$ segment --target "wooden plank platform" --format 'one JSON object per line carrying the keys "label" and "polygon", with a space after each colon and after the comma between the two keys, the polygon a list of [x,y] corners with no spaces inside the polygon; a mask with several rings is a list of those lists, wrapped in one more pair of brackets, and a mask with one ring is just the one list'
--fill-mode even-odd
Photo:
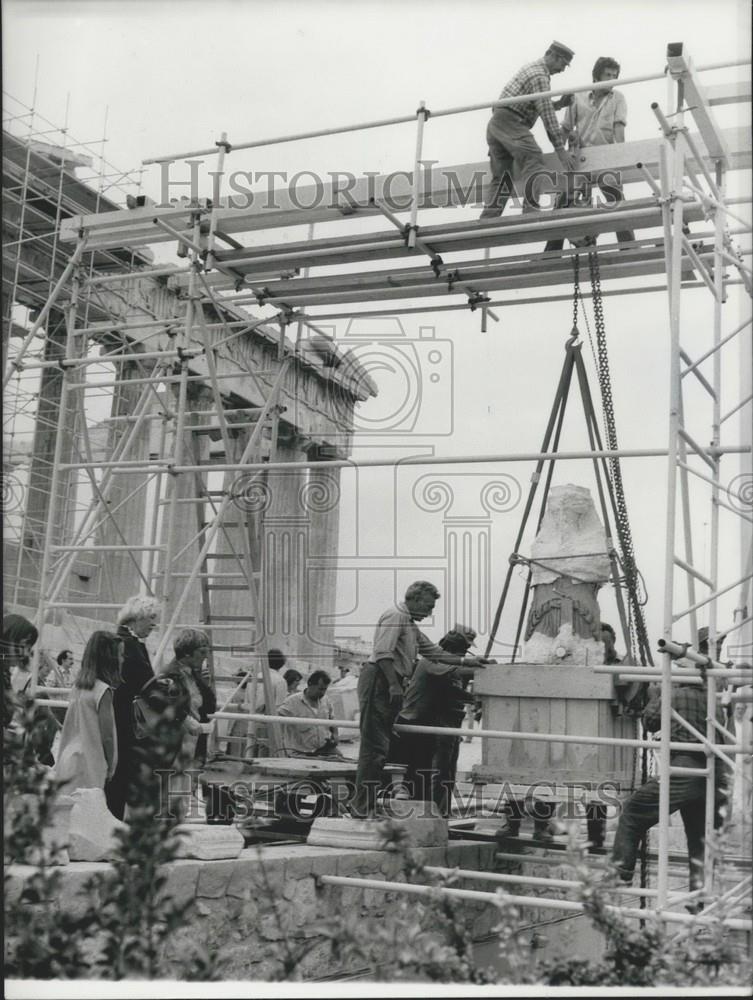
{"label": "wooden plank platform", "polygon": [[[217,227],[225,234],[344,220],[378,214],[370,200],[383,201],[396,213],[409,211],[412,188],[409,178],[399,172],[374,178],[358,177],[351,189],[344,192],[342,184],[298,187],[292,192],[285,188],[275,189],[271,202],[266,192],[254,192],[251,205],[226,207],[223,200],[218,208],[201,210],[205,219],[214,214]],[[160,219],[191,238],[191,210],[187,206],[172,207],[147,207],[93,215],[81,215],[63,221],[60,237],[63,242],[74,242],[82,231],[89,235],[91,247],[120,247],[175,241],[175,237],[156,226],[154,219]],[[437,167],[423,174],[420,181],[421,208],[479,204],[489,176],[487,161]],[[584,171],[614,170],[620,172],[624,185],[645,179],[636,164],[641,163],[658,178],[661,137],[582,149],[579,167]],[[722,129],[722,135],[730,153],[729,169],[747,169],[751,163],[751,137],[749,128]],[[562,169],[554,153],[544,155],[545,169]],[[693,138],[701,150],[705,149],[701,135],[694,133]],[[536,237],[547,239],[548,235],[542,226]],[[232,158],[227,161],[228,173],[232,168]],[[479,147],[485,145],[480,134]],[[310,204],[317,207],[300,208]]]}

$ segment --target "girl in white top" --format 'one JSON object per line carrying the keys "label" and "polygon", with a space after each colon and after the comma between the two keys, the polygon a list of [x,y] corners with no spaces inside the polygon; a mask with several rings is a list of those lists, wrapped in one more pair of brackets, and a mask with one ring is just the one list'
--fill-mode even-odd
{"label": "girl in white top", "polygon": [[123,641],[113,633],[102,631],[92,633],[83,654],[81,668],[75,681],[64,722],[55,771],[63,792],[69,793],[79,788],[104,788],[107,780],[111,778],[117,763],[117,749],[116,730],[113,709],[113,689],[121,683],[120,671],[123,655]]}

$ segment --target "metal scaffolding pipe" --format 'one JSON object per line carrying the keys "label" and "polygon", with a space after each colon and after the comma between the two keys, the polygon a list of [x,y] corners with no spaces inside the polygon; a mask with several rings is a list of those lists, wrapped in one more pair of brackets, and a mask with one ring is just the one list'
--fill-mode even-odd
{"label": "metal scaffolding pipe", "polygon": [[[589,668],[595,673],[616,675],[625,677],[629,674],[633,679],[637,678],[648,680],[662,677],[661,669],[627,665],[599,665]],[[705,674],[728,680],[743,680],[747,678],[753,679],[750,671],[746,672],[743,668],[729,667],[728,668],[707,670]],[[681,683],[703,683],[703,675],[689,670],[672,669],[671,678]]]}
{"label": "metal scaffolding pipe", "polygon": [[[703,666],[709,667],[713,670],[718,671],[722,677],[728,672],[729,664],[714,659],[693,649],[690,644],[677,642],[670,639],[659,639],[658,644],[662,652],[666,653],[673,659],[685,659]],[[747,575],[744,580],[750,579]]]}
{"label": "metal scaffolding pipe", "polygon": [[3,378],[3,389],[5,389],[16,371],[23,367],[22,359],[31,342],[45,322],[64,285],[77,266],[86,248],[86,241],[82,240],[77,246],[74,252],[49,295],[39,315],[33,324],[14,357],[9,359],[8,366]]}
{"label": "metal scaffolding pipe", "polygon": [[[69,359],[61,359],[24,364],[24,370],[35,369],[62,368],[71,368],[100,365],[112,362],[125,361],[141,361],[179,357],[178,351],[160,351],[140,353],[135,352],[115,355],[102,355],[98,357],[88,357]],[[90,388],[98,388],[101,383],[91,383]],[[122,379],[121,384],[131,384],[129,380]]]}
{"label": "metal scaffolding pipe", "polygon": [[[665,73],[656,73],[606,82],[567,87],[509,98],[497,98],[479,103],[432,111],[432,117],[443,117],[480,110],[512,106],[546,97],[610,89],[616,86],[626,86],[665,78]],[[231,144],[234,151],[301,140],[414,122],[416,115],[406,115],[271,138]],[[141,160],[143,165],[148,165],[199,156],[216,154],[219,150],[219,143],[211,147]],[[749,61],[735,61],[696,67],[696,72],[749,65]]]}
{"label": "metal scaffolding pipe", "polygon": [[[574,889],[581,888],[582,884],[579,880],[519,875],[507,873],[496,873],[438,866],[424,866],[423,870],[429,874],[434,875],[472,879],[502,884],[512,883],[555,888]],[[655,897],[657,893],[655,889],[616,885],[609,890],[635,896]],[[679,896],[685,897],[686,893],[678,893]]]}
{"label": "metal scaffolding pipe", "polygon": [[94,287],[111,283],[114,281],[118,282],[136,279],[151,278],[180,275],[189,273],[190,268],[182,268],[175,266],[169,267],[133,271],[126,273],[118,273],[110,275],[98,275],[84,280],[84,287]]}
{"label": "metal scaffolding pipe", "polygon": [[748,573],[734,582],[724,587],[719,589],[702,600],[695,603],[695,604],[676,615],[672,615],[672,621],[676,622],[692,612],[714,601],[719,597],[742,584],[747,583],[753,575],[753,573]]}
{"label": "metal scaffolding pipe", "polygon": [[[622,746],[653,749],[657,749],[656,741],[615,737],[601,737],[586,735],[558,734],[495,730],[469,729],[458,727],[424,726],[397,724],[393,726],[394,732],[403,732],[450,737],[459,736],[474,738],[525,740],[537,742]],[[359,729],[359,723],[348,720],[337,720],[308,718],[304,719],[282,716],[240,712],[214,712],[210,718],[265,722],[270,721],[296,725],[309,725],[322,728],[331,727],[355,730]],[[670,749],[694,752],[699,752],[699,744],[671,741]],[[731,753],[735,748],[725,747]]]}
{"label": "metal scaffolding pipe", "polygon": [[[529,906],[575,912],[584,912],[584,904],[574,901],[507,894],[500,890],[496,892],[456,889],[446,887],[345,876],[320,875],[316,877],[318,884],[396,892],[429,898],[444,897],[486,902],[499,908],[506,905]],[[663,910],[655,910],[653,915],[669,922],[686,923],[695,925],[718,924],[734,929],[750,931],[753,926],[753,921],[739,918],[729,918],[719,921],[714,917],[707,917]],[[645,920],[648,912],[644,909],[607,905],[610,912],[635,919]]]}
{"label": "metal scaffolding pipe", "polygon": [[[235,463],[212,463],[212,471],[231,471],[266,470],[277,468],[288,470],[308,468],[324,469],[329,468],[371,468],[426,465],[491,464],[506,462],[557,461],[608,458],[626,458],[667,457],[667,448],[644,449],[627,449],[584,451],[538,452],[444,456],[413,456],[406,458],[349,460],[343,459],[316,461],[277,462]],[[746,446],[723,446],[718,448],[706,448],[709,454],[735,454],[748,453],[751,449]],[[205,471],[207,466],[188,465],[172,467],[174,473]],[[151,471],[151,466],[146,466],[128,471]]]}

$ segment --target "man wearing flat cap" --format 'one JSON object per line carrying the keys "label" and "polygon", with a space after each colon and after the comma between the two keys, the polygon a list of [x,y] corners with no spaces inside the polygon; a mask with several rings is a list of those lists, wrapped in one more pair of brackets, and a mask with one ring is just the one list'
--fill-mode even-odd
{"label": "man wearing flat cap", "polygon": [[[467,693],[466,688],[474,670],[494,661],[476,657],[468,657],[460,665],[421,657],[407,687],[402,710],[397,722],[420,726],[461,727],[466,703],[473,700],[473,695]],[[450,816],[460,741],[460,737],[431,734],[402,733],[393,735],[389,758],[393,762],[407,765],[406,780],[414,798],[434,802],[443,816]],[[441,649],[458,657],[465,657],[476,638],[476,631],[464,625],[457,624],[437,643]]]}
{"label": "man wearing flat cap", "polygon": [[[554,105],[550,97],[540,97],[527,102],[496,108],[487,126],[487,139],[492,177],[481,219],[495,218],[501,215],[512,190],[512,177],[514,167],[519,176],[519,189],[523,197],[523,212],[535,210],[539,207],[534,175],[545,170],[542,151],[530,130],[540,116],[564,171],[576,170],[576,160],[565,150],[565,137],[554,111],[570,103],[565,97]],[[574,54],[570,48],[557,41],[553,41],[542,58],[523,66],[503,88],[500,99],[549,91],[551,87],[551,75],[559,73],[569,66]],[[551,178],[545,178],[541,182],[551,185]],[[556,184],[557,189],[561,191],[565,184]]]}

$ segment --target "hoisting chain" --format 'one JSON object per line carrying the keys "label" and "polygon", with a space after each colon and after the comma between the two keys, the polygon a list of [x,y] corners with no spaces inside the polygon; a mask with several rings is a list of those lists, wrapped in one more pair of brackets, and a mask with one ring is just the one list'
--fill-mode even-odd
{"label": "hoisting chain", "polygon": [[571,332],[571,336],[575,337],[579,336],[578,323],[578,314],[580,294],[579,275],[579,255],[576,253],[573,258],[573,320]]}
{"label": "hoisting chain", "polygon": [[[608,464],[616,509],[616,528],[622,554],[622,562],[628,594],[631,654],[635,663],[635,646],[636,638],[641,665],[646,665],[647,653],[650,659],[649,645],[642,608],[643,604],[639,592],[639,575],[635,561],[634,549],[619,458],[615,456],[609,459]],[[591,251],[588,256],[595,324],[597,351],[597,370],[601,396],[607,450],[617,451],[618,447],[601,290],[598,251]]]}

